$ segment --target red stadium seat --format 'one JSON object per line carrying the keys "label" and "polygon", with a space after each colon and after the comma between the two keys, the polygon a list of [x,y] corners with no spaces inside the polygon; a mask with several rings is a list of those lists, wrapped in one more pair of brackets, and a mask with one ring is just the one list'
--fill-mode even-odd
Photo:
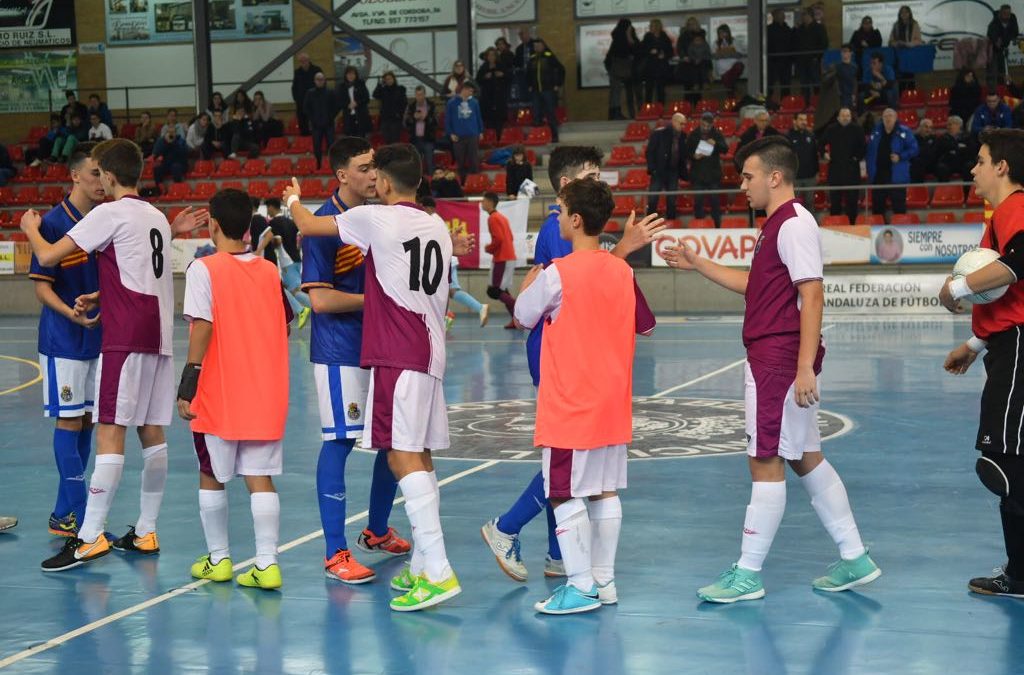
{"label": "red stadium seat", "polygon": [[972,211],[964,213],[962,219],[964,223],[985,223],[985,215],[983,211]]}
{"label": "red stadium seat", "polygon": [[41,197],[38,186],[31,185],[19,189],[15,192],[11,203],[21,205],[42,205]]}
{"label": "red stadium seat", "polygon": [[207,181],[203,181],[195,184],[191,194],[191,199],[195,201],[206,202],[217,192],[216,186],[213,182]]}
{"label": "red stadium seat", "polygon": [[555,113],[556,119],[559,124],[564,124],[568,121],[568,117],[567,108],[564,106],[556,106]]}
{"label": "red stadium seat", "polygon": [[950,113],[950,111],[946,108],[934,108],[927,111],[927,117],[932,120],[933,124],[936,129],[946,127]]}
{"label": "red stadium seat", "polygon": [[242,177],[256,177],[264,175],[266,171],[266,163],[261,159],[246,159],[238,175]]}
{"label": "red stadium seat", "polygon": [[[318,169],[316,159],[313,157],[300,157],[295,161],[294,173],[297,177],[306,176],[312,176],[318,174]],[[267,175],[279,175],[276,173],[271,173]],[[289,174],[280,174],[284,176]]]}
{"label": "red stadium seat", "polygon": [[617,189],[625,190],[640,191],[647,190],[650,185],[650,175],[648,175],[646,169],[638,168],[628,169],[619,184]]}
{"label": "red stadium seat", "polygon": [[471,174],[467,175],[463,188],[464,193],[468,195],[473,194],[481,194],[487,191],[490,187],[490,183],[486,174],[479,173],[477,174]]}
{"label": "red stadium seat", "polygon": [[612,216],[627,216],[632,212],[639,209],[637,197],[631,196],[616,196],[614,199],[614,208],[612,212]]}
{"label": "red stadium seat", "polygon": [[238,160],[230,159],[225,159],[220,164],[217,170],[217,175],[220,177],[234,177],[238,176],[242,166]]}
{"label": "red stadium seat", "polygon": [[[29,183],[38,182],[42,179],[43,171],[41,166],[27,166],[19,170],[18,174],[10,182],[21,183]],[[21,146],[12,146],[16,148]],[[0,205],[2,205],[2,201],[0,201]]]}
{"label": "red stadium seat", "polygon": [[906,203],[908,208],[915,209],[922,209],[927,207],[929,201],[928,188],[921,186],[912,186],[907,189],[907,194]]}
{"label": "red stadium seat", "polygon": [[206,178],[212,175],[214,171],[214,164],[212,160],[201,160],[196,161],[189,175],[194,178]]}
{"label": "red stadium seat", "polygon": [[690,195],[681,194],[676,196],[676,206],[678,211],[689,214],[693,213],[694,207],[694,198]]}
{"label": "red stadium seat", "polygon": [[771,125],[778,131],[783,134],[787,133],[793,127],[793,119],[792,115],[786,114],[781,114],[774,116],[771,120]]}
{"label": "red stadium seat", "polygon": [[903,109],[898,112],[898,118],[899,122],[909,127],[914,131],[918,125],[919,119],[916,110],[910,109]]}
{"label": "red stadium seat", "polygon": [[911,225],[920,223],[920,216],[916,213],[907,213],[905,214],[893,214],[891,218],[891,224],[896,225]]}
{"label": "red stadium seat", "polygon": [[736,194],[729,196],[726,206],[726,211],[732,213],[746,213],[749,209],[749,203],[745,194],[741,192],[737,192]]}
{"label": "red stadium seat", "polygon": [[604,165],[611,167],[631,166],[643,160],[637,154],[633,146],[628,145],[624,146],[613,146],[611,150],[609,159]]}
{"label": "red stadium seat", "polygon": [[699,116],[705,112],[718,113],[720,105],[718,99],[706,99],[706,98],[699,101],[694,108],[694,114]]}
{"label": "red stadium seat", "polygon": [[499,142],[501,146],[520,144],[524,142],[524,136],[522,128],[518,127],[505,127],[502,131]]}
{"label": "red stadium seat", "polygon": [[245,187],[241,181],[233,180],[228,181],[223,181],[221,184],[221,189],[234,189],[242,191],[245,191]]}
{"label": "red stadium seat", "polygon": [[172,183],[166,192],[159,197],[159,201],[166,202],[185,202],[190,201],[190,188],[189,184],[185,182],[179,183]]}
{"label": "red stadium seat", "polygon": [[49,205],[57,205],[64,197],[64,190],[62,186],[53,185],[49,186],[43,187],[40,192],[42,203]]}
{"label": "red stadium seat", "polygon": [[956,223],[958,220],[955,213],[951,212],[947,212],[929,211],[926,216],[926,223],[933,224],[937,224]]}
{"label": "red stadium seat", "polygon": [[263,151],[263,154],[271,155],[278,154],[284,154],[288,149],[288,140],[284,137],[275,137],[268,139],[267,144]]}
{"label": "red stadium seat", "polygon": [[661,103],[655,102],[642,104],[636,115],[636,120],[645,121],[657,120],[662,117],[663,107]]}
{"label": "red stadium seat", "polygon": [[291,159],[286,157],[278,157],[271,159],[266,175],[271,176],[291,176],[295,173]]}
{"label": "red stadium seat", "polygon": [[43,178],[44,182],[57,182],[64,183],[71,179],[67,165],[63,164],[52,164],[46,168]]}
{"label": "red stadium seat", "polygon": [[856,217],[855,224],[862,225],[885,225],[884,215],[880,214],[860,214]]}
{"label": "red stadium seat", "polygon": [[275,182],[270,188],[270,192],[271,196],[279,197],[283,193],[285,189],[291,185],[290,179],[282,179]]}
{"label": "red stadium seat", "polygon": [[830,207],[830,198],[827,192],[820,190],[814,192],[813,200],[814,208],[817,210],[824,210]]}
{"label": "red stadium seat", "polygon": [[616,233],[621,231],[622,227],[621,223],[615,220],[608,220],[603,231],[610,233]]}
{"label": "red stadium seat", "polygon": [[974,185],[972,184],[969,191],[966,201],[966,206],[972,207],[983,206],[985,202],[981,197],[977,195],[976,190]]}
{"label": "red stadium seat", "polygon": [[830,214],[822,217],[821,221],[821,225],[825,227],[844,226],[849,226],[850,224],[848,217],[843,214],[838,214],[834,215]]}
{"label": "red stadium seat", "polygon": [[[27,236],[25,233],[18,231],[10,233],[9,239],[14,242],[27,242],[28,240]],[[19,221],[20,223],[20,216]]]}
{"label": "red stadium seat", "polygon": [[532,127],[523,144],[530,146],[540,146],[550,144],[552,141],[551,129],[547,127]]}
{"label": "red stadium seat", "polygon": [[628,124],[625,132],[620,140],[623,142],[631,142],[645,141],[649,138],[651,130],[649,125],[641,121],[636,122],[632,122]]}
{"label": "red stadium seat", "polygon": [[738,113],[738,102],[736,98],[727,98],[722,101],[722,105],[719,114],[728,117],[735,117]]}
{"label": "red stadium seat", "polygon": [[507,188],[507,175],[504,173],[497,173],[491,185],[491,190],[499,195],[506,194]]}
{"label": "red stadium seat", "polygon": [[271,196],[280,197],[280,195],[271,195],[269,185],[266,180],[259,179],[255,180],[250,180],[248,184],[247,193],[252,197],[263,199]]}
{"label": "red stadium seat", "polygon": [[736,135],[737,121],[735,117],[718,117],[715,122],[715,126],[721,133],[724,137],[728,138]]}
{"label": "red stadium seat", "polygon": [[671,102],[665,112],[665,116],[670,117],[677,112],[685,115],[690,116],[692,111],[692,106],[690,102],[685,100],[679,100]]}
{"label": "red stadium seat", "polygon": [[130,122],[126,122],[120,128],[118,136],[121,138],[127,139],[134,140],[135,134],[137,128],[136,124]]}
{"label": "red stadium seat", "polygon": [[899,102],[901,107],[920,107],[925,105],[925,97],[923,92],[915,89],[904,90],[900,95]]}
{"label": "red stadium seat", "polygon": [[0,187],[0,207],[9,206],[16,203],[15,194],[13,188],[9,187]]}
{"label": "red stadium seat", "polygon": [[297,117],[292,117],[288,122],[286,129],[286,133],[290,136],[297,136],[300,132],[300,126]]}
{"label": "red stadium seat", "polygon": [[929,92],[926,103],[927,107],[948,108],[950,92],[949,88],[946,87],[933,89]]}
{"label": "red stadium seat", "polygon": [[688,228],[693,229],[715,229],[715,224],[713,219],[709,217],[705,218],[692,218],[687,225]]}
{"label": "red stadium seat", "polygon": [[532,109],[528,108],[524,108],[517,111],[515,118],[515,124],[518,126],[532,126],[534,122]]}
{"label": "red stadium seat", "polygon": [[721,229],[742,229],[750,227],[750,224],[748,218],[743,216],[726,216],[722,218]]}
{"label": "red stadium seat", "polygon": [[308,178],[300,180],[300,188],[301,194],[305,197],[314,197],[318,198],[327,195],[322,182],[319,178]]}
{"label": "red stadium seat", "polygon": [[290,146],[290,152],[293,154],[303,154],[312,153],[313,147],[312,142],[312,138],[307,136],[300,136],[293,139]]}
{"label": "red stadium seat", "polygon": [[793,113],[802,112],[806,106],[803,97],[798,95],[790,95],[788,96],[783,96],[780,102],[780,106],[779,111],[783,113]]}
{"label": "red stadium seat", "polygon": [[949,207],[958,208],[964,204],[964,196],[962,187],[958,185],[941,185],[936,187],[931,202],[932,207]]}
{"label": "red stadium seat", "polygon": [[722,177],[721,182],[722,186],[733,187],[738,187],[742,180],[734,163],[727,163],[722,166]]}

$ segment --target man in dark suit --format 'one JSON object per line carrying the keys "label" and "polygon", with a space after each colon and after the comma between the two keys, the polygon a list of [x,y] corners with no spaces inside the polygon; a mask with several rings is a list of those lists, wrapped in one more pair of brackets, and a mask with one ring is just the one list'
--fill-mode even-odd
{"label": "man in dark suit", "polygon": [[295,69],[291,91],[299,124],[301,135],[306,136],[310,134],[308,119],[304,106],[306,93],[316,85],[314,79],[317,73],[322,73],[321,67],[311,63],[310,56],[306,53],[300,53],[296,58],[299,67]]}
{"label": "man in dark suit", "polygon": [[[685,175],[686,157],[685,146],[686,136],[683,130],[686,123],[686,116],[680,113],[674,113],[671,119],[671,124],[652,133],[649,139],[646,152],[647,171],[651,178],[650,193],[648,198],[647,213],[654,213],[657,209],[657,205],[661,192],[676,192],[679,187],[679,179]],[[670,193],[667,198],[664,216],[668,219],[675,219],[677,214],[676,195]]]}

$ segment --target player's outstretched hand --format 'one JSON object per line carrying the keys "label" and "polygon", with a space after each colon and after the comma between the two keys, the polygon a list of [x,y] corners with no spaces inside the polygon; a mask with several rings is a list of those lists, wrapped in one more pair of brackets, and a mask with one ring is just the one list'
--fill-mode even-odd
{"label": "player's outstretched hand", "polygon": [[453,255],[457,257],[467,255],[473,251],[475,247],[475,238],[473,234],[465,232],[451,234],[453,249]]}
{"label": "player's outstretched hand", "polygon": [[668,246],[660,253],[666,261],[669,267],[681,270],[692,270],[696,269],[696,265],[699,258],[698,254],[684,242],[679,242],[676,244]]}
{"label": "player's outstretched hand", "polygon": [[800,407],[805,408],[809,407],[820,400],[818,393],[815,374],[811,368],[798,369],[794,385],[796,402]]}
{"label": "player's outstretched hand", "polygon": [[282,201],[287,204],[288,199],[293,195],[297,197],[301,198],[301,192],[299,183],[296,177],[292,177],[291,182],[284,190],[282,196]]}
{"label": "player's outstretched hand", "polygon": [[85,313],[80,314],[74,313],[71,319],[73,323],[75,323],[87,329],[94,329],[99,325],[100,319],[100,315],[98,314],[91,318]]}
{"label": "player's outstretched hand", "polygon": [[20,229],[26,233],[38,231],[41,225],[42,218],[40,213],[34,209],[30,209],[24,213],[20,221]]}
{"label": "player's outstretched hand", "polygon": [[973,362],[977,359],[978,353],[971,350],[967,343],[963,343],[951,351],[946,358],[944,364],[944,369],[948,372],[955,375],[960,375],[965,374]]}
{"label": "player's outstretched hand", "polygon": [[191,410],[191,404],[189,401],[179,398],[177,401],[177,408],[179,416],[186,421],[191,421],[196,419],[196,415],[193,414]]}
{"label": "player's outstretched hand", "polygon": [[618,245],[628,255],[651,243],[657,234],[666,229],[665,219],[657,214],[649,214],[637,223],[635,211],[632,211],[624,227],[623,235]]}
{"label": "player's outstretched hand", "polygon": [[172,235],[175,236],[192,232],[202,227],[206,226],[209,222],[209,212],[206,208],[194,209],[190,205],[180,212],[175,218],[171,224]]}
{"label": "player's outstretched hand", "polygon": [[956,314],[964,313],[965,308],[962,302],[953,298],[949,288],[949,284],[952,279],[951,275],[947,277],[940,290],[938,297],[941,304],[950,312]]}
{"label": "player's outstretched hand", "polygon": [[99,291],[94,292],[94,293],[79,295],[76,299],[73,311],[76,316],[83,316],[98,307],[99,303]]}

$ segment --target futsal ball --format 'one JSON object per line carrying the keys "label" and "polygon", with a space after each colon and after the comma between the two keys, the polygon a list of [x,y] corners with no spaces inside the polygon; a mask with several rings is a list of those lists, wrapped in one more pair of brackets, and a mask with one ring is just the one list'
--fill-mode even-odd
{"label": "futsal ball", "polygon": [[[995,250],[984,248],[975,248],[963,254],[955,263],[952,274],[953,278],[965,277],[977,270],[986,266],[999,258],[1000,254]],[[985,304],[990,303],[1001,297],[1007,290],[1009,286],[1002,286],[997,288],[966,296],[962,298],[973,304]]]}

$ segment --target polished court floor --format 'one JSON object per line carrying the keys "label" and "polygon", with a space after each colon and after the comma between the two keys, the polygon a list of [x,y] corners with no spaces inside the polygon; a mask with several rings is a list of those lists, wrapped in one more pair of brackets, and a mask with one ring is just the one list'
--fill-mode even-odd
{"label": "polished court floor", "polygon": [[[742,347],[736,318],[688,320],[664,316],[653,337],[638,342],[635,378],[637,432],[617,568],[620,603],[580,617],[542,617],[531,609],[555,584],[542,576],[546,537],[543,517],[525,528],[522,545],[531,580],[519,585],[500,572],[479,534],[480,524],[509,505],[538,468],[529,443],[532,389],[525,366],[523,337],[494,325],[481,330],[461,316],[449,335],[448,401],[452,404],[453,458],[436,460],[443,484],[441,507],[449,557],[463,584],[463,595],[434,610],[405,616],[389,611],[387,579],[403,563],[363,556],[383,579],[359,588],[325,579],[313,479],[320,431],[307,349],[302,332],[292,339],[292,403],[286,443],[286,472],[277,482],[282,498],[283,590],[272,593],[214,584],[189,584],[188,566],[204,549],[196,501],[196,464],[185,425],[176,420],[169,433],[172,464],[159,529],[163,552],[153,559],[112,554],[86,568],[47,576],[37,566],[61,545],[45,531],[55,488],[50,422],[41,418],[41,393],[34,367],[17,359],[36,360],[34,318],[0,318],[0,513],[20,516],[19,528],[0,536],[0,668],[19,673],[697,673],[1024,673],[1024,602],[968,595],[966,581],[1004,561],[996,501],[973,476],[976,410],[982,379],[980,360],[969,375],[955,379],[940,370],[943,357],[970,330],[964,320],[830,321],[823,385],[825,452],[844,478],[865,540],[885,574],[861,593],[817,594],[809,586],[836,554],[802,489],[791,476],[787,514],[764,571],[767,599],[736,606],[702,606],[693,593],[735,560],[750,483],[741,447]],[[364,525],[372,455],[354,452],[347,470],[351,541]],[[107,529],[120,531],[137,516],[139,453],[134,445]],[[232,549],[236,563],[252,554],[251,523],[243,484],[230,484]],[[403,507],[396,506],[392,524],[408,534]],[[175,350],[183,355],[185,332],[181,328]]]}

